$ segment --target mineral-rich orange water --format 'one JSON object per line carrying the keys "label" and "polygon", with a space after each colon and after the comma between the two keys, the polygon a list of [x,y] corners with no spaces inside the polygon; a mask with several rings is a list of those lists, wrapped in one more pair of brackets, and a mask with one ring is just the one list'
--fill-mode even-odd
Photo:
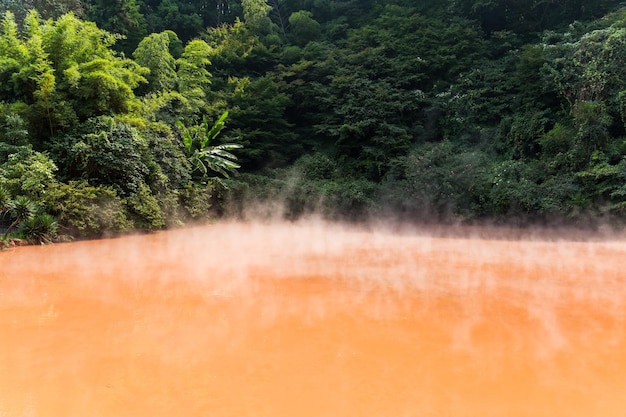
{"label": "mineral-rich orange water", "polygon": [[84,417],[233,416],[275,417],[340,416],[551,416],[626,416],[626,241],[619,239],[585,241],[554,237],[513,239],[429,234],[417,230],[383,231],[353,229],[312,222],[294,224],[227,223],[144,236],[7,250],[0,252],[0,416]]}

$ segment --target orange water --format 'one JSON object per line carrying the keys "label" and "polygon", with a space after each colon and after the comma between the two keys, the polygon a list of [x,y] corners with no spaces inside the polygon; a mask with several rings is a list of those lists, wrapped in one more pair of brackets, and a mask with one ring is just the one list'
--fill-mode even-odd
{"label": "orange water", "polygon": [[0,417],[142,416],[303,416],[626,416],[626,240],[587,241],[430,236],[418,231],[367,231],[313,223],[271,225],[226,223],[187,230],[109,240],[13,249],[0,253]]}

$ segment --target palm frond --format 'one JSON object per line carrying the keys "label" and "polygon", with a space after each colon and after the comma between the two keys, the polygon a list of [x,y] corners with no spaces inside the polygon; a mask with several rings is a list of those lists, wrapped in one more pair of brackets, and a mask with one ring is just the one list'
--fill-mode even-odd
{"label": "palm frond", "polygon": [[216,138],[217,136],[221,131],[225,125],[225,122],[230,112],[226,111],[218,118],[218,119],[213,125],[211,129],[207,131],[207,135],[210,141]]}

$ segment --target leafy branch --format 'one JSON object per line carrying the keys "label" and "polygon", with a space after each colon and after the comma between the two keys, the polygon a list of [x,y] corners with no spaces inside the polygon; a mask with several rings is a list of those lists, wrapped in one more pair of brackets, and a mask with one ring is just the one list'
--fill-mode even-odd
{"label": "leafy branch", "polygon": [[227,178],[236,171],[241,166],[236,163],[237,157],[229,151],[242,148],[242,145],[231,143],[210,146],[225,126],[225,122],[228,116],[228,111],[226,111],[210,126],[204,116],[201,124],[188,128],[181,121],[177,121],[177,126],[180,132],[186,155],[192,166],[193,171],[196,176],[205,177],[212,171],[222,175]]}

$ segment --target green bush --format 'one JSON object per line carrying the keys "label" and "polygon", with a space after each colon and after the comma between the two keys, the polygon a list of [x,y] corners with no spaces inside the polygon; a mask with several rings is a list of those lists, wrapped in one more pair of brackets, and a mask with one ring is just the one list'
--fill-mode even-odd
{"label": "green bush", "polygon": [[56,219],[51,215],[43,213],[44,214],[38,214],[33,217],[26,220],[20,226],[20,230],[26,239],[35,243],[44,244],[51,243],[58,237],[58,224]]}
{"label": "green bush", "polygon": [[3,238],[3,240],[7,238],[13,229],[17,226],[31,219],[39,211],[39,205],[27,197],[19,195],[12,200],[5,202],[3,212],[8,215],[11,222],[5,231]]}
{"label": "green bush", "polygon": [[495,165],[491,172],[491,188],[489,196],[492,213],[497,216],[502,215],[527,215],[537,211],[540,207],[540,189],[538,185],[538,181],[541,176],[538,172],[534,171],[532,166],[522,161],[508,160]]}
{"label": "green bush", "polygon": [[45,194],[46,190],[56,183],[55,174],[57,168],[55,164],[47,154],[35,151],[29,146],[20,146],[10,155],[5,163],[0,165],[0,185],[7,189],[8,192],[14,196],[21,195],[27,196],[36,199]]}
{"label": "green bush", "polygon": [[489,158],[486,154],[478,150],[466,150],[447,141],[437,143],[423,145],[411,153],[405,160],[404,184],[406,193],[401,204],[405,207],[414,209],[416,214],[432,216],[443,218],[456,216],[473,217],[484,214],[483,207],[488,187]]}
{"label": "green bush", "polygon": [[120,233],[131,230],[134,224],[128,219],[124,203],[113,188],[104,186],[93,186],[82,180],[65,183],[60,183],[48,190],[43,200],[45,204],[47,211],[57,216],[59,229],[62,233],[77,237],[95,237],[110,233]]}
{"label": "green bush", "polygon": [[[377,184],[363,179],[345,178],[322,178],[328,176],[327,163],[333,166],[332,162],[319,154],[310,157],[302,158],[295,168],[286,170],[278,169],[266,172],[262,175],[246,174],[240,175],[236,184],[227,191],[225,212],[231,215],[243,215],[250,213],[264,217],[284,217],[292,220],[305,215],[317,213],[329,218],[354,218],[366,216],[376,205]],[[319,162],[323,169],[308,171],[307,168],[318,167]],[[311,176],[307,176],[307,171]]]}
{"label": "green bush", "polygon": [[207,184],[189,183],[184,187],[180,189],[180,202],[183,214],[186,218],[193,220],[200,220],[204,218],[208,218],[211,209],[213,205],[214,193],[213,195],[214,188],[211,182]]}
{"label": "green bush", "polygon": [[153,196],[148,186],[144,183],[138,184],[138,191],[127,197],[126,202],[128,209],[129,216],[133,221],[136,227],[145,230],[154,230],[163,228],[166,224],[166,219],[164,214],[159,205],[157,198]]}
{"label": "green bush", "polygon": [[319,152],[312,154],[307,154],[298,159],[294,164],[294,168],[305,178],[309,180],[315,180],[330,179],[336,177],[338,173],[337,161],[332,159],[327,155]]}
{"label": "green bush", "polygon": [[78,127],[72,132],[56,139],[52,146],[52,153],[58,165],[63,179],[83,179],[94,185],[112,186],[119,195],[124,197],[139,191],[140,184],[144,183],[149,172],[146,162],[149,158],[147,144],[135,128],[127,124],[118,122],[111,117],[103,116],[90,119]]}
{"label": "green bush", "polygon": [[363,179],[345,179],[341,180],[334,180],[322,181],[316,184],[316,188],[320,190],[322,213],[328,217],[332,218],[336,217],[353,219],[362,218],[368,215],[376,206],[375,196],[378,188],[374,182]]}

